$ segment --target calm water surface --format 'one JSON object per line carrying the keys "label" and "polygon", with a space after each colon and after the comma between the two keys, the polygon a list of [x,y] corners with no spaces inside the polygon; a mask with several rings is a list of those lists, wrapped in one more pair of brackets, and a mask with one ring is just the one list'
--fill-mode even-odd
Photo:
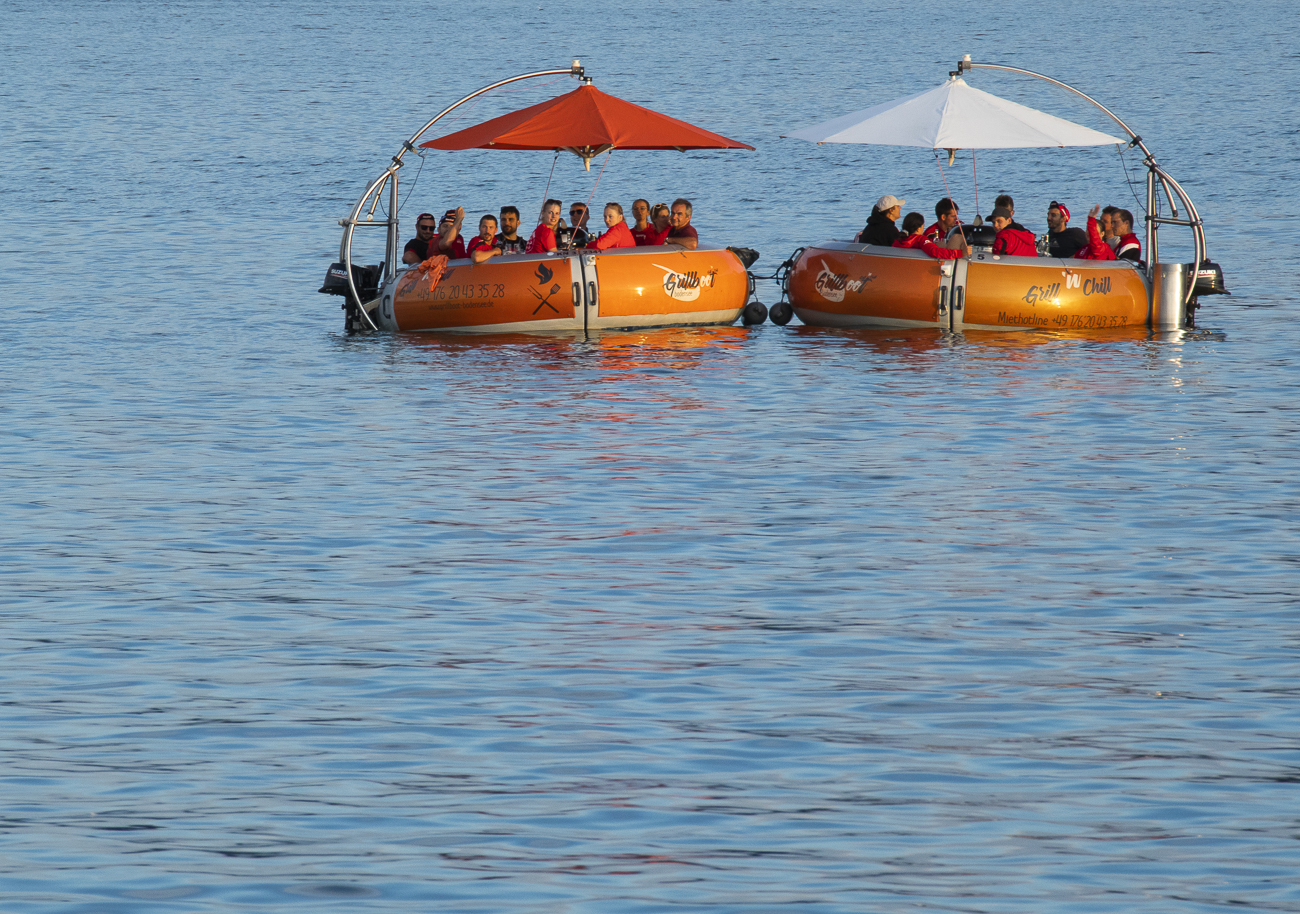
{"label": "calm water surface", "polygon": [[[3,292],[4,556],[0,571],[0,910],[11,912],[439,911],[458,912],[1029,912],[1300,911],[1300,779],[1296,309],[1300,172],[1292,72],[1300,40],[1289,4],[1132,3],[1069,7],[713,3],[497,4],[470,18],[464,5],[1,2],[0,122]],[[601,88],[755,144],[754,153],[615,154],[598,186],[571,156],[557,162],[549,193],[567,200],[693,197],[702,235],[758,248],[769,271],[796,246],[853,232],[883,192],[926,212],[948,182],[967,212],[975,211],[969,154],[942,175],[924,149],[816,147],[777,139],[785,131],[937,84],[962,52],[1063,77],[1116,107],[1195,198],[1235,297],[1207,300],[1197,331],[1167,336],[828,331],[793,326],[548,337],[342,336],[338,300],[314,293],[338,246],[337,220],[413,130],[456,97],[501,76],[583,60]],[[403,231],[421,210],[537,208],[553,163],[549,154],[479,152],[411,160]],[[1049,200],[1130,203],[1124,169],[1112,150],[979,153],[981,209],[1005,189],[1036,232]],[[1016,78],[976,74],[977,86],[1104,129],[1086,108]],[[570,88],[562,81],[479,103],[463,124]]]}

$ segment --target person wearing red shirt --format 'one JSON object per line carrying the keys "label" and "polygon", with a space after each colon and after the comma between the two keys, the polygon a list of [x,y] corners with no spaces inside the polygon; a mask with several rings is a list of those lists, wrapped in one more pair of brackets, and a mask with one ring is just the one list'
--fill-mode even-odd
{"label": "person wearing red shirt", "polygon": [[593,249],[599,251],[621,248],[637,247],[631,231],[625,221],[621,204],[615,203],[608,203],[605,207],[603,217],[608,230],[586,245],[587,249]]}
{"label": "person wearing red shirt", "polygon": [[643,198],[639,198],[632,204],[632,214],[636,223],[629,228],[637,245],[644,245],[647,232],[651,227],[649,220],[650,212],[650,203]]}
{"label": "person wearing red shirt", "polygon": [[525,252],[529,254],[553,252],[557,251],[556,227],[559,223],[562,206],[562,201],[555,199],[548,199],[543,206],[540,216],[540,221],[529,240]]}
{"label": "person wearing red shirt", "polygon": [[693,211],[692,203],[684,198],[678,198],[673,202],[670,214],[671,228],[664,243],[680,245],[688,250],[693,250],[697,249],[699,241],[698,233],[690,223]]}
{"label": "person wearing red shirt", "polygon": [[946,197],[939,200],[935,207],[936,222],[924,230],[923,235],[929,240],[938,244],[945,242],[950,231],[960,222],[958,205],[950,198]]}
{"label": "person wearing red shirt", "polygon": [[894,242],[892,246],[898,248],[907,248],[919,250],[932,258],[941,259],[957,259],[968,254],[971,250],[960,235],[953,239],[960,247],[950,249],[936,244],[929,239],[924,228],[924,218],[920,213],[912,212],[905,217],[902,224],[904,237]]}
{"label": "person wearing red shirt", "polygon": [[448,210],[444,215],[439,225],[439,232],[430,239],[428,250],[429,257],[438,254],[446,256],[450,259],[464,259],[467,255],[464,241],[460,234],[461,227],[464,217],[464,210],[462,206],[454,210]]}
{"label": "person wearing red shirt", "polygon": [[1088,244],[1074,255],[1076,259],[1107,261],[1116,259],[1110,245],[1106,242],[1099,225],[1098,215],[1101,210],[1100,205],[1095,205],[1089,213],[1087,224]]}
{"label": "person wearing red shirt", "polygon": [[991,251],[994,255],[1037,257],[1037,246],[1035,237],[1025,229],[1014,227],[1011,210],[1004,206],[996,206],[993,211],[990,220],[998,233],[994,241]]}
{"label": "person wearing red shirt", "polygon": [[662,245],[671,229],[669,208],[667,204],[661,203],[654,205],[651,211],[651,225],[644,231],[643,240],[637,239],[638,246],[655,246]]}
{"label": "person wearing red shirt", "polygon": [[469,243],[466,249],[469,259],[474,263],[482,263],[495,256],[501,255],[503,251],[496,241],[497,220],[492,214],[486,214],[480,219],[479,232]]}
{"label": "person wearing red shirt", "polygon": [[1133,232],[1133,216],[1130,211],[1123,209],[1117,209],[1112,215],[1112,223],[1114,234],[1119,238],[1114,250],[1116,259],[1122,259],[1137,262],[1141,262],[1141,242]]}

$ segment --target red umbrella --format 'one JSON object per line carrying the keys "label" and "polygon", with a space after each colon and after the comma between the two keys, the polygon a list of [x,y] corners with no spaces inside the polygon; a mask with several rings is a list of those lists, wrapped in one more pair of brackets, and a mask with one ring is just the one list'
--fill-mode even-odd
{"label": "red umbrella", "polygon": [[565,150],[581,156],[589,169],[591,158],[611,148],[684,151],[688,149],[723,148],[755,149],[750,146],[601,92],[589,83],[567,94],[424,143],[422,147],[449,150],[484,148],[515,150]]}

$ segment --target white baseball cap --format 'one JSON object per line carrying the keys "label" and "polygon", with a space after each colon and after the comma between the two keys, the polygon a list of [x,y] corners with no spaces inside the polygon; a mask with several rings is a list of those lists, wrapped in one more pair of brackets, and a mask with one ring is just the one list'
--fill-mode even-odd
{"label": "white baseball cap", "polygon": [[900,207],[905,204],[905,200],[896,197],[892,195],[885,195],[880,198],[875,205],[875,209],[882,212],[886,211],[896,206]]}

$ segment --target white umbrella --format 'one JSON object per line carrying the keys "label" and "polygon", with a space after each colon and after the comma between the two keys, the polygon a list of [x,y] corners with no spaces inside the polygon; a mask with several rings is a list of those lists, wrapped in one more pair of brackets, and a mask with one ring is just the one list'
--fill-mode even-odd
{"label": "white umbrella", "polygon": [[941,86],[907,98],[873,106],[787,135],[817,143],[845,143],[914,146],[948,150],[967,149],[1092,146],[1124,143],[1120,139],[970,87],[962,78],[953,76]]}

